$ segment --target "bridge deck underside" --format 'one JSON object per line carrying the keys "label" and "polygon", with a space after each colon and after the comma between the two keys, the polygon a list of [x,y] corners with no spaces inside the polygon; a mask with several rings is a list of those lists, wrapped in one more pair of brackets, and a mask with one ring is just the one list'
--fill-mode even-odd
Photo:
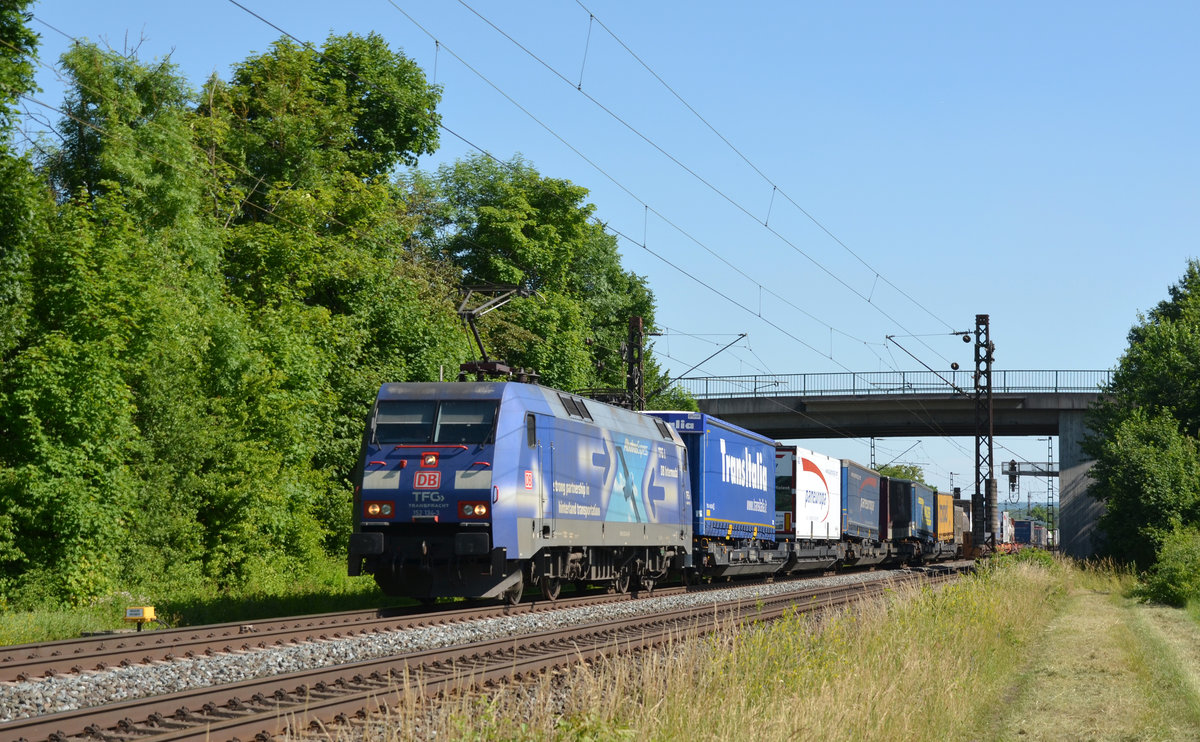
{"label": "bridge deck underside", "polygon": [[[975,436],[975,404],[973,396],[908,394],[901,396],[748,397],[698,400],[701,411],[777,440],[840,437]],[[1039,393],[1035,394],[998,394],[993,396],[993,434],[999,436],[1032,436],[1059,435],[1060,413],[1083,411],[1098,398],[1096,393]]]}

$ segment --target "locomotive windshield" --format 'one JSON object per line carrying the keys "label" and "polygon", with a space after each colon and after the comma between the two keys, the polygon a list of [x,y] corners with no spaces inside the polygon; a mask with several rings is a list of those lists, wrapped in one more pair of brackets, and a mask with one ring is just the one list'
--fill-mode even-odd
{"label": "locomotive windshield", "polygon": [[440,401],[384,400],[379,402],[375,423],[375,441],[380,444],[481,444],[489,442],[492,436],[497,408],[496,400],[446,400]]}

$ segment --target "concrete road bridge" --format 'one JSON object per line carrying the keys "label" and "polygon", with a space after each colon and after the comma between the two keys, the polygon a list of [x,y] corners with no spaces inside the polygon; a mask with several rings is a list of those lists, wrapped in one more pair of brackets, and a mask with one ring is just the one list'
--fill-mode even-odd
{"label": "concrete road bridge", "polygon": [[[832,373],[683,378],[678,383],[696,398],[702,411],[777,440],[850,437],[975,436],[975,404],[973,371]],[[1087,408],[1099,398],[1102,389],[1111,379],[1111,371],[1079,370],[992,371],[993,436],[1057,436],[1059,440],[1060,474],[1060,530],[1062,550],[1077,557],[1093,554],[1093,537],[1102,506],[1086,494],[1091,463],[1081,450]],[[1002,480],[1004,462],[994,460],[994,477]]]}

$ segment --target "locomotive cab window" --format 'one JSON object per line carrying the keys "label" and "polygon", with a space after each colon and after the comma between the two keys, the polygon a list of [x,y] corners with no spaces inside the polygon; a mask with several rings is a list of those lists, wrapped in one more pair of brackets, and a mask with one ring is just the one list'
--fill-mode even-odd
{"label": "locomotive cab window", "polygon": [[481,444],[489,442],[493,437],[497,406],[495,400],[448,400],[442,401],[384,400],[379,402],[375,423],[375,441],[379,444]]}
{"label": "locomotive cab window", "polygon": [[478,444],[487,443],[491,439],[497,410],[497,402],[490,400],[462,400],[458,401],[443,401],[440,405],[434,439],[434,443],[455,443]]}
{"label": "locomotive cab window", "polygon": [[417,444],[430,442],[433,422],[437,404],[431,401],[385,400],[379,402],[375,423],[375,440],[381,444]]}

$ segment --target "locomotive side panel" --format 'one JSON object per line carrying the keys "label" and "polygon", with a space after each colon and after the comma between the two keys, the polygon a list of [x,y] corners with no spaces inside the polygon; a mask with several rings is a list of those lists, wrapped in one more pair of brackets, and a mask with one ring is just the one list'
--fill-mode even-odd
{"label": "locomotive side panel", "polygon": [[627,425],[609,427],[572,419],[535,417],[539,466],[535,477],[536,509],[517,512],[513,525],[520,538],[519,557],[528,559],[542,547],[583,546],[680,545],[690,509],[683,448],[671,438],[663,438],[656,428],[633,430]]}

